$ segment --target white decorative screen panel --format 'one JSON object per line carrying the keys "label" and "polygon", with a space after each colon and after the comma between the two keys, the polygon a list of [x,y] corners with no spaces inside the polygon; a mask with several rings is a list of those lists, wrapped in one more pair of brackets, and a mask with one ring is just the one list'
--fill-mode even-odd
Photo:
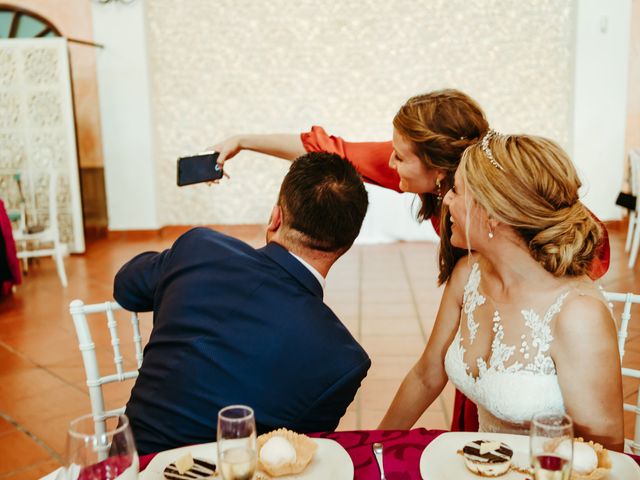
{"label": "white decorative screen panel", "polygon": [[154,0],[147,3],[153,116],[155,125],[158,199],[161,224],[217,223],[249,223],[266,221],[287,165],[246,151],[227,165],[232,180],[213,187],[175,188],[175,160],[179,155],[197,152],[232,133],[300,132],[315,123],[351,140],[386,140],[391,138],[391,121],[399,106],[410,96],[438,88],[453,87],[469,93],[483,106],[493,127],[505,132],[543,134],[569,147],[571,122],[574,21],[574,0],[392,0],[276,0],[264,1],[208,0]]}
{"label": "white decorative screen panel", "polygon": [[75,134],[67,44],[65,38],[47,39],[22,39],[0,40],[0,194],[8,209],[18,209],[20,199],[14,175],[20,174],[24,194],[27,201],[28,213],[46,224],[48,220],[48,185],[50,168],[58,171],[57,203],[59,227],[62,241],[67,244],[71,252],[84,252],[84,241]]}

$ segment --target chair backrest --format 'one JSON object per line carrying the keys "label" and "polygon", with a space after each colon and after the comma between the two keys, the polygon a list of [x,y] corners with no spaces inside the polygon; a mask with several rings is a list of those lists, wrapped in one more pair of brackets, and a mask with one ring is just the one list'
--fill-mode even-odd
{"label": "chair backrest", "polygon": [[640,149],[634,149],[629,152],[630,183],[631,193],[637,196],[640,194]]}
{"label": "chair backrest", "polygon": [[[628,333],[628,326],[631,319],[632,307],[635,304],[640,305],[640,295],[629,293],[604,292],[604,294],[613,309],[613,302],[619,302],[623,304],[618,329],[618,344],[621,362],[623,361],[625,352],[625,344]],[[625,443],[634,454],[640,454],[640,388],[636,405],[624,403],[624,410],[629,411],[634,413],[636,417],[634,432],[634,438],[629,440],[625,440]],[[640,369],[622,367],[622,375],[636,379],[640,379]]]}
{"label": "chair backrest", "polygon": [[53,237],[59,240],[58,210],[57,204],[58,200],[57,196],[58,190],[58,172],[54,169],[50,169],[49,172],[48,204],[49,221],[47,229],[51,230]]}
{"label": "chair backrest", "polygon": [[[137,370],[124,371],[123,358],[120,347],[120,340],[117,328],[118,324],[114,312],[123,309],[118,303],[109,301],[103,303],[86,305],[80,300],[73,300],[70,304],[70,309],[79,343],[79,348],[82,355],[86,375],[91,404],[91,408],[97,432],[105,432],[104,418],[106,413],[102,386],[109,383],[123,381],[136,378],[138,374]],[[101,377],[96,352],[96,345],[93,339],[87,318],[88,314],[104,314],[110,337],[114,358],[115,372]],[[139,369],[143,359],[142,341],[137,313],[131,312],[131,322],[137,367]]]}

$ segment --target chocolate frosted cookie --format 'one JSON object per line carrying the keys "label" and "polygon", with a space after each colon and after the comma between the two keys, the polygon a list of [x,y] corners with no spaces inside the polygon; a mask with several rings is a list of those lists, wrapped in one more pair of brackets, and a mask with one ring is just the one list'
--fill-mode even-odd
{"label": "chocolate frosted cookie", "polygon": [[198,480],[214,478],[216,477],[216,465],[205,460],[197,458],[191,458],[191,454],[177,460],[166,467],[163,473],[166,480]]}
{"label": "chocolate frosted cookie", "polygon": [[465,464],[469,470],[482,476],[495,477],[505,474],[510,468],[513,451],[507,444],[498,441],[476,440],[465,445],[463,449],[463,453]]}

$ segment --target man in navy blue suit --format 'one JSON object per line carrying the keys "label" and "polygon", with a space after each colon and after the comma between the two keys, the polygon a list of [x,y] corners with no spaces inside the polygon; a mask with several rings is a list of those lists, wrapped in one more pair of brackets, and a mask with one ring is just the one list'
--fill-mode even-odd
{"label": "man in navy blue suit", "polygon": [[253,407],[259,433],[282,427],[301,432],[334,430],[353,398],[371,363],[366,353],[322,299],[325,278],[332,264],[350,248],[360,229],[368,205],[367,194],[359,175],[350,163],[334,154],[309,153],[294,161],[283,182],[267,228],[267,246],[258,249],[208,228],[195,228],[180,236],[168,251],[141,253],[122,267],[114,280],[114,297],[126,310],[154,312],[154,325],[139,374],[126,408],[140,455],[185,445],[215,441],[217,412],[229,404],[245,404]]}

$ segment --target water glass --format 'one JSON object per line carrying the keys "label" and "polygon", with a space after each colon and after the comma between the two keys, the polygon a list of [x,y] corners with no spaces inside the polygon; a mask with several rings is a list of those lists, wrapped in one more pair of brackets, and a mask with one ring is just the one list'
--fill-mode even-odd
{"label": "water glass", "polygon": [[67,480],[133,480],[138,479],[139,467],[139,461],[133,437],[128,418],[122,414],[109,412],[104,415],[104,421],[95,420],[92,414],[82,416],[71,421],[69,427],[67,437],[66,468]]}
{"label": "water glass", "polygon": [[530,451],[535,480],[569,480],[573,456],[573,424],[571,419],[567,414],[551,413],[539,413],[532,418],[530,429]]}
{"label": "water glass", "polygon": [[218,415],[217,436],[218,464],[223,480],[251,480],[255,474],[256,466],[256,430],[254,412],[250,407],[241,405],[233,405],[221,409]]}

